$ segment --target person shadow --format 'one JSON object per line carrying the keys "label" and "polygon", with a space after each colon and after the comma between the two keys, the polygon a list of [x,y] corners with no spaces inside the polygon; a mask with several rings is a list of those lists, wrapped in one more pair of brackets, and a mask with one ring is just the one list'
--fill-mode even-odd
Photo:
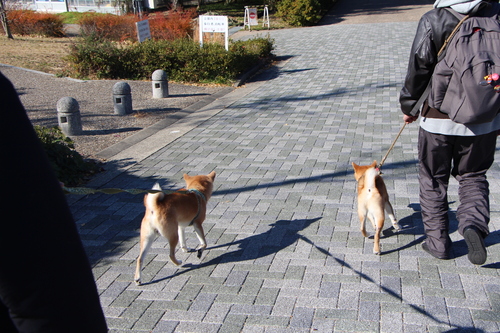
{"label": "person shadow", "polygon": [[[303,240],[313,245],[313,242],[299,233],[321,219],[321,217],[309,219],[280,220],[269,225],[271,228],[265,232],[257,234],[235,241],[210,247],[204,251],[228,247],[229,251],[211,259],[207,256],[208,260],[199,264],[193,264],[189,263],[182,266],[183,270],[179,270],[171,275],[148,282],[142,284],[145,285],[157,283],[195,270],[204,268],[222,263],[229,263],[260,259],[275,254],[284,249],[294,244],[299,240]],[[326,254],[329,251],[323,250],[322,252]]]}
{"label": "person shadow", "polygon": [[[399,223],[402,229],[397,233],[400,234],[412,234],[416,236],[414,240],[397,248],[387,251],[381,253],[381,255],[397,252],[407,249],[422,243],[426,238],[420,211],[421,209],[419,204],[414,203],[407,206],[412,209],[413,209],[414,213],[400,220]],[[452,248],[450,254],[451,259],[456,259],[463,256],[467,256],[468,252],[468,248],[464,239],[462,239],[453,242]],[[485,247],[487,248],[496,244],[500,243],[500,230],[496,230],[491,232],[485,239]],[[450,210],[448,213],[450,222],[449,229],[450,234],[458,231],[458,222],[455,211]],[[500,261],[483,265],[480,267],[487,268],[496,269],[500,268]],[[389,237],[398,234],[391,228],[390,228],[383,231],[383,237]],[[450,201],[450,205],[454,203]]]}

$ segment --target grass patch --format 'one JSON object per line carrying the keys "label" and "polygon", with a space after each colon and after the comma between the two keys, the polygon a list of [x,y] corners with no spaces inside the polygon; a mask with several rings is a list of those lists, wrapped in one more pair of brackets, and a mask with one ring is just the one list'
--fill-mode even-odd
{"label": "grass patch", "polygon": [[57,15],[61,17],[63,21],[64,24],[78,24],[81,17],[86,13],[76,12],[73,11],[71,12],[58,13]]}

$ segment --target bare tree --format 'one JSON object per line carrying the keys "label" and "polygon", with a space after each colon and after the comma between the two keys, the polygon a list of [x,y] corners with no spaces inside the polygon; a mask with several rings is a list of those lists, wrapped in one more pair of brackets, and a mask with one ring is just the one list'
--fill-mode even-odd
{"label": "bare tree", "polygon": [[0,19],[2,23],[3,28],[6,34],[7,38],[12,39],[13,39],[13,37],[10,31],[4,4],[4,0],[0,0]]}

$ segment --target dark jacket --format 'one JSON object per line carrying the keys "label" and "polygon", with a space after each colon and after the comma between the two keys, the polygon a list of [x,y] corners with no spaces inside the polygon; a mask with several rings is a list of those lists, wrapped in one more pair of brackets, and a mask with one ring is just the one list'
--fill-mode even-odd
{"label": "dark jacket", "polygon": [[[411,50],[407,73],[405,80],[404,86],[401,91],[400,97],[401,111],[408,116],[420,97],[424,92],[431,78],[437,62],[437,54],[444,43],[458,23],[459,19],[445,8],[438,8],[430,11],[423,15],[419,22],[418,26]],[[487,3],[486,1],[476,7],[471,13],[473,15],[483,8]]]}
{"label": "dark jacket", "polygon": [[0,168],[0,181],[2,192],[0,203],[0,210],[4,215],[0,220],[0,328],[1,333],[19,332],[54,333],[101,333],[108,332],[91,268],[65,197],[16,91],[10,81],[0,73],[0,148],[3,158]]}

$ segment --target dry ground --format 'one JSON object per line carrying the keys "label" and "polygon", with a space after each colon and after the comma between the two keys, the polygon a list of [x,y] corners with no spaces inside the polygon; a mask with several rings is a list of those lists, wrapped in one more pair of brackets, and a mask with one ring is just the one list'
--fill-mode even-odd
{"label": "dry ground", "polygon": [[65,61],[62,59],[69,54],[69,47],[74,39],[69,37],[57,38],[14,36],[14,39],[9,39],[4,36],[0,36],[0,64],[5,64],[13,66],[35,70],[53,74],[60,74],[65,66]]}

